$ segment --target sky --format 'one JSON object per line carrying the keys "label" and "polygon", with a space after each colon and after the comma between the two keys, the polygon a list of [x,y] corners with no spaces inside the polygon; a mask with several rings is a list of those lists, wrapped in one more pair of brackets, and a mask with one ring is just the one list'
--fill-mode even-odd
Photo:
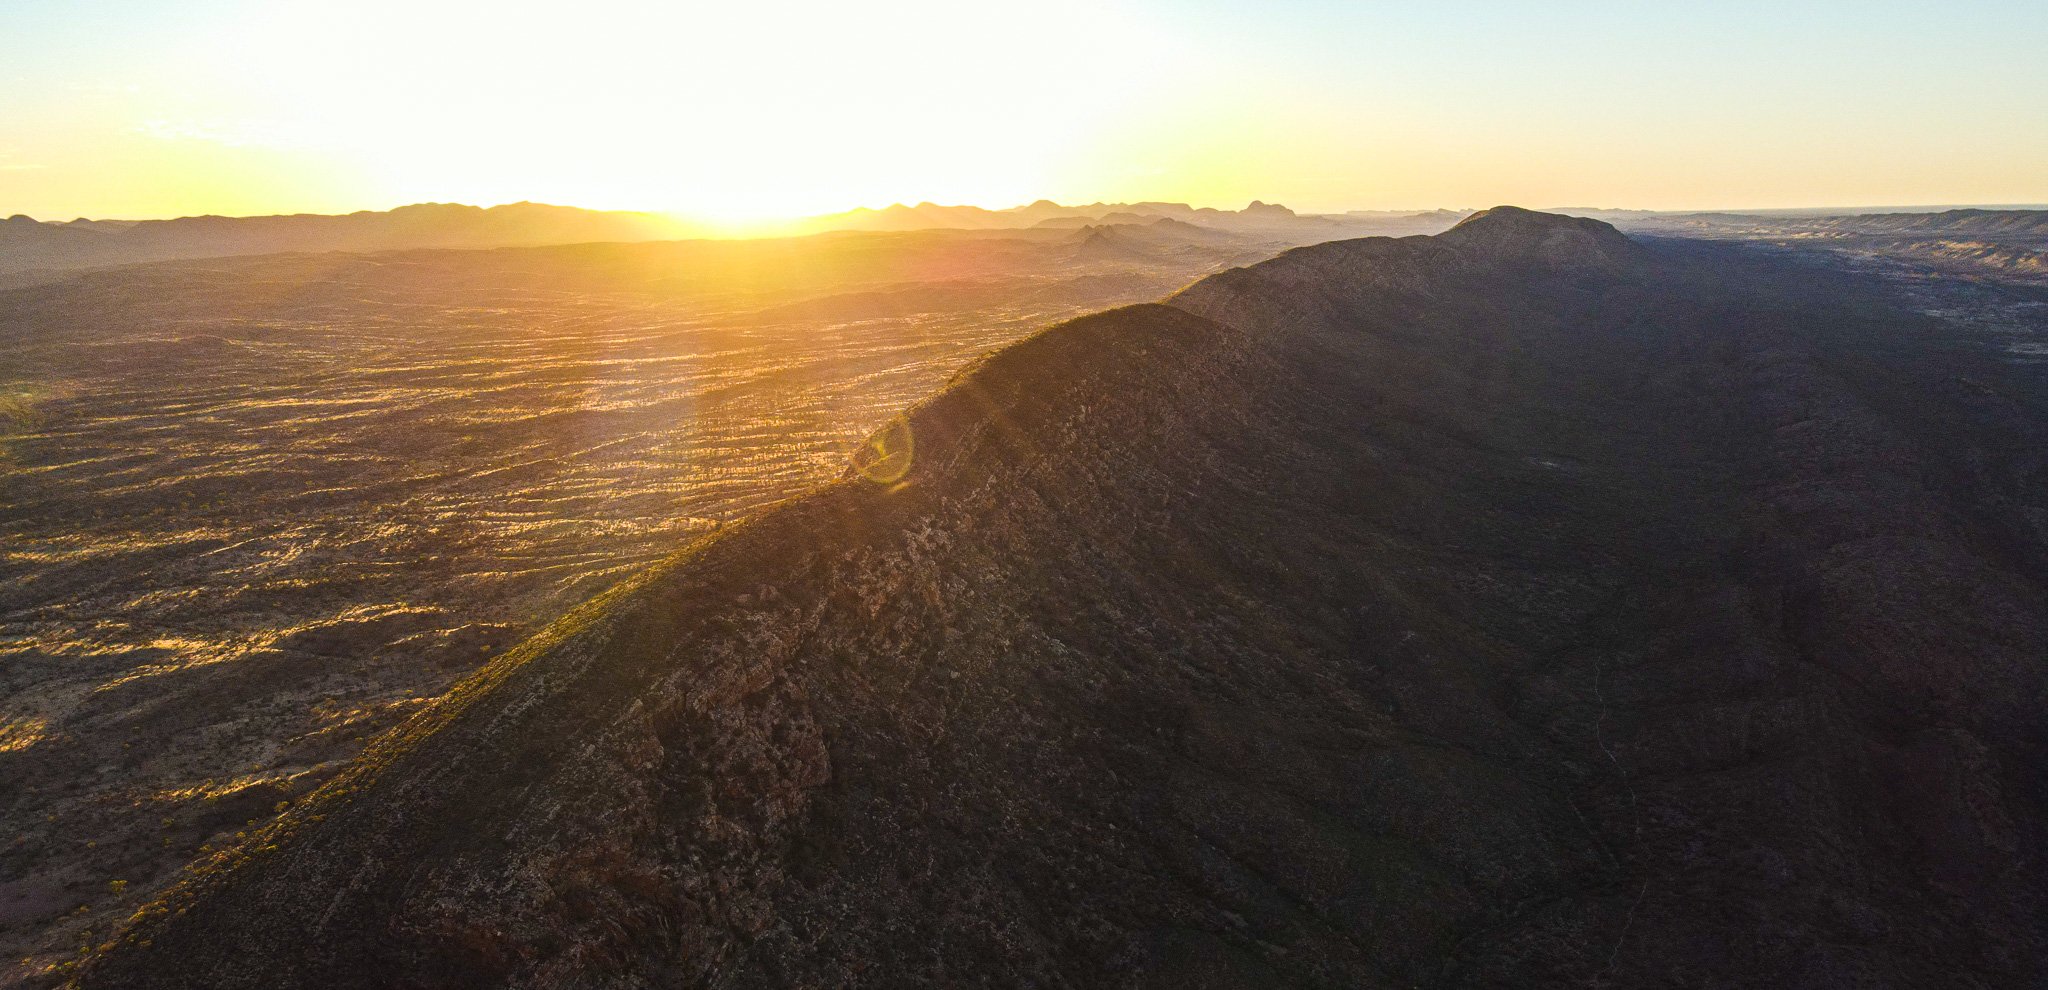
{"label": "sky", "polygon": [[731,225],[896,202],[1016,203],[1169,200],[1235,208],[1255,198],[1312,211],[1517,205],[1699,209],[2048,202],[2048,4],[2040,0],[1916,2],[1489,2],[1038,0],[1030,3],[578,0],[574,3],[426,0],[5,0],[0,18],[0,212],[49,219],[352,211],[428,201],[490,204],[523,200],[666,212]]}

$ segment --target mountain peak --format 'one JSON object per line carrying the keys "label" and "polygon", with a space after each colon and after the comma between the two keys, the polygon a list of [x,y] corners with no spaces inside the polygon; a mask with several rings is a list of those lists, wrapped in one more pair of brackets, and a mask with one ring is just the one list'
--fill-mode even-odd
{"label": "mountain peak", "polygon": [[1269,204],[1258,200],[1254,200],[1241,212],[1248,216],[1296,217],[1294,210],[1279,204]]}
{"label": "mountain peak", "polygon": [[1509,206],[1499,206],[1472,214],[1438,237],[1445,242],[1493,260],[1544,264],[1554,267],[1587,267],[1610,268],[1632,265],[1640,258],[1642,248],[1612,226],[1600,221]]}

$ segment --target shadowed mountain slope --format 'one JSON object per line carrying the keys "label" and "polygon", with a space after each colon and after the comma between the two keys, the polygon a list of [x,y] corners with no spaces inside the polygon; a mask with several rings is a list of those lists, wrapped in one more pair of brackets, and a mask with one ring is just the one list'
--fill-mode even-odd
{"label": "shadowed mountain slope", "polygon": [[1499,209],[1438,237],[1331,242],[1206,279],[1170,300],[1065,322],[992,355],[881,431],[846,479],[711,538],[573,614],[386,738],[341,778],[153,905],[82,972],[85,986],[1485,986],[1582,985],[2015,986],[2043,979],[2041,876],[2048,524],[2039,382],[1954,345],[1856,283],[1711,247],[1639,247],[1603,224]]}

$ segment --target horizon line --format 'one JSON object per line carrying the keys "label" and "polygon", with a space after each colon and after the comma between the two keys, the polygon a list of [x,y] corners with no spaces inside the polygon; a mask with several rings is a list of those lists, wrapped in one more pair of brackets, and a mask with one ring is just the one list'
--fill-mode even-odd
{"label": "horizon line", "polygon": [[[732,221],[682,210],[593,207],[525,199],[488,205],[450,200],[422,200],[383,207],[331,212],[308,211],[235,214],[199,213],[156,216],[78,216],[67,219],[46,219],[19,211],[2,215],[8,222],[23,217],[38,223],[60,225],[78,222],[142,223],[200,219],[256,219],[306,217],[343,217],[367,214],[385,214],[416,207],[457,207],[486,210],[531,206],[604,214],[626,214],[669,219],[711,228],[775,227],[864,212],[879,213],[894,209],[975,209],[990,213],[1014,213],[1045,202],[1066,209],[1157,204],[1237,214],[1254,205],[1285,206],[1283,202],[1254,198],[1241,207],[1198,205],[1184,200],[1150,199],[1064,203],[1043,197],[1011,206],[992,207],[974,203],[894,202],[879,207],[862,204],[835,211]],[[1716,214],[1758,215],[1793,212],[1859,213],[1914,213],[1969,209],[2019,211],[2048,209],[2048,199],[2029,202],[1806,204],[1786,206],[1740,206],[1697,208],[1662,208],[1627,206],[1559,205],[1526,208],[1541,212],[1587,211],[1673,215]],[[1437,212],[1477,212],[1490,206],[1354,207],[1336,209],[1294,210],[1300,216],[1342,216],[1352,213],[1419,214]],[[1519,205],[1504,201],[1493,206]]]}

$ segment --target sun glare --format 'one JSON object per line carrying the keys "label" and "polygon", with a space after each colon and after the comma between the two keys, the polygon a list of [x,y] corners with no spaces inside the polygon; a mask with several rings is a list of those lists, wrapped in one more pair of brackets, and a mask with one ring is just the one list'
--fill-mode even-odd
{"label": "sun glare", "polygon": [[1048,184],[1058,150],[1084,142],[1128,101],[1142,98],[1150,72],[1145,47],[1118,44],[1123,33],[1094,22],[1086,32],[1071,31],[1088,5],[1055,0],[1032,13],[926,0],[881,6],[781,1],[740,5],[626,3],[441,6],[374,0],[365,3],[278,6],[207,45],[205,77],[215,93],[201,102],[235,111],[193,124],[195,135],[306,149],[350,162],[398,200],[551,201],[600,208],[658,209],[733,228],[867,204],[925,200],[1003,204],[1031,200]]}

